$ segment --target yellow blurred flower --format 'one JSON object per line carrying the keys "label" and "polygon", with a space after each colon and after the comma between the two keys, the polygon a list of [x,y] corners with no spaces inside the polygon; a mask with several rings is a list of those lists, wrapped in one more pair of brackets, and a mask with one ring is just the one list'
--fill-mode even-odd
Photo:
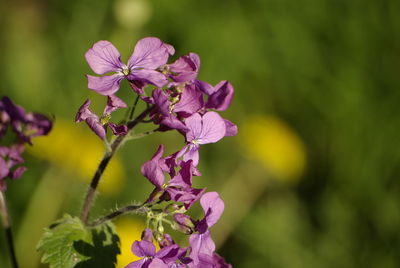
{"label": "yellow blurred flower", "polygon": [[238,140],[247,151],[249,156],[258,159],[276,178],[286,182],[297,182],[305,168],[306,162],[306,156],[304,143],[292,129],[284,122],[278,118],[273,116],[254,115],[249,117],[241,127],[239,132],[241,137]]}
{"label": "yellow blurred flower", "polygon": [[[79,125],[70,120],[66,120],[61,118],[57,118],[53,129],[48,136],[35,138],[33,147],[29,147],[29,152],[38,158],[44,159],[78,176],[74,176],[88,183],[90,182],[95,171],[99,164],[104,152],[104,146],[101,140],[83,125]],[[115,194],[121,189],[124,174],[121,162],[117,156],[114,156],[106,170],[104,176],[101,181],[99,187],[99,191],[106,194]]]}
{"label": "yellow blurred flower", "polygon": [[134,261],[141,259],[134,255],[131,250],[131,246],[135,240],[141,240],[141,234],[145,227],[143,223],[137,220],[130,218],[126,217],[121,219],[120,219],[115,223],[120,240],[120,246],[121,254],[117,256],[117,268],[122,268],[126,266],[130,263]]}

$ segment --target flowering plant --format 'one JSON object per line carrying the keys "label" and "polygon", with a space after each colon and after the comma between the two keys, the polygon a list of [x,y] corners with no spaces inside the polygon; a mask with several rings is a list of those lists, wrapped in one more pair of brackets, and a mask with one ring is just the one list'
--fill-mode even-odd
{"label": "flowering plant", "polygon": [[[116,256],[119,252],[118,237],[111,220],[126,213],[134,213],[143,215],[148,219],[140,241],[133,241],[132,253],[142,259],[128,263],[127,268],[144,267],[231,267],[215,251],[215,244],[211,237],[210,228],[217,223],[224,210],[224,203],[217,192],[209,192],[204,188],[193,188],[193,179],[202,175],[198,167],[200,159],[200,149],[203,145],[216,142],[227,136],[237,135],[236,125],[220,116],[219,111],[224,111],[230,106],[234,93],[232,85],[227,81],[222,81],[214,86],[198,79],[200,60],[198,54],[192,53],[180,57],[172,63],[168,63],[169,57],[175,53],[174,47],[154,37],[149,37],[139,40],[126,64],[121,61],[121,56],[117,49],[109,41],[98,41],[86,52],[85,57],[90,67],[98,76],[87,75],[88,88],[106,97],[107,101],[103,112],[100,116],[91,111],[89,98],[82,104],[76,115],[75,122],[84,122],[105,144],[105,152],[88,188],[83,204],[80,218],[66,215],[46,229],[38,245],[38,250],[42,252],[42,262],[47,263],[52,267],[113,267],[116,262]],[[185,139],[182,148],[170,155],[164,155],[164,145],[160,144],[153,157],[142,165],[141,173],[155,187],[145,201],[118,209],[107,215],[91,220],[90,215],[96,190],[109,163],[119,148],[129,140],[141,138],[156,132],[177,131]],[[24,117],[25,129],[34,130],[28,137],[24,132],[16,132],[21,139],[30,143],[30,137],[47,133],[52,125],[44,117],[35,114]],[[131,106],[115,95],[120,89],[122,80],[127,81],[134,94],[134,101]],[[167,226],[188,236],[188,246],[179,245],[166,230]],[[199,219],[193,218],[187,213],[198,200],[205,214]],[[150,124],[156,126],[153,130],[141,133],[134,133],[135,128],[140,124]],[[113,112],[119,109],[127,109],[126,116],[121,120],[114,120]],[[19,167],[3,176],[12,178],[19,176],[23,170]],[[140,101],[146,106],[140,113],[135,114]],[[19,129],[18,124],[5,117],[15,129]],[[0,158],[0,171],[5,162]],[[0,135],[5,131],[0,127]],[[13,165],[20,163],[14,160]],[[0,149],[0,156],[4,153]]]}

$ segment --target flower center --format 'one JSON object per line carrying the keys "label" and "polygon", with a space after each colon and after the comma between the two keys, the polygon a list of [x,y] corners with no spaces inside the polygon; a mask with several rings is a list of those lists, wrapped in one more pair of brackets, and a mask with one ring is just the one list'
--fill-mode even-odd
{"label": "flower center", "polygon": [[122,71],[122,73],[126,76],[130,74],[130,69],[126,68],[125,67]]}

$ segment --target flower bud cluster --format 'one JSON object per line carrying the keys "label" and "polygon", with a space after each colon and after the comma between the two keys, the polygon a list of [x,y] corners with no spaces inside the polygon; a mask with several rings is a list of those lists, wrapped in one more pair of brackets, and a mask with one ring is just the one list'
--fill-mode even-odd
{"label": "flower bud cluster", "polygon": [[[217,113],[225,110],[230,106],[234,93],[233,85],[224,80],[213,86],[197,78],[200,67],[200,57],[194,53],[182,56],[172,63],[168,63],[169,57],[175,53],[174,48],[157,38],[148,37],[138,41],[131,56],[126,64],[122,62],[119,51],[109,41],[99,41],[84,54],[90,67],[98,76],[87,75],[88,88],[108,97],[107,105],[101,117],[89,110],[90,101],[88,100],[81,106],[76,117],[76,122],[85,121],[94,133],[106,141],[106,132],[109,127],[114,135],[123,136],[128,134],[132,126],[128,119],[116,124],[110,122],[112,112],[120,108],[126,108],[127,104],[114,95],[119,89],[122,80],[127,80],[131,88],[148,107],[148,120],[157,126],[157,132],[176,130],[184,137],[184,144],[181,149],[169,156],[164,156],[164,145],[160,145],[151,159],[142,165],[141,172],[155,187],[144,204],[151,209],[147,214],[149,228],[143,231],[142,241],[135,241],[132,247],[133,253],[143,259],[131,263],[126,267],[231,267],[215,251],[215,245],[208,230],[218,221],[224,209],[224,203],[217,193],[193,187],[192,178],[201,175],[197,167],[199,163],[199,151],[201,146],[219,141],[226,136],[233,136],[237,134],[237,126]],[[189,235],[189,247],[182,248],[174,242],[170,235],[165,233],[164,224],[168,224],[174,229]],[[197,221],[185,213],[199,200],[205,215]],[[157,252],[152,239],[158,243],[161,249]],[[166,204],[159,210],[154,207]]]}

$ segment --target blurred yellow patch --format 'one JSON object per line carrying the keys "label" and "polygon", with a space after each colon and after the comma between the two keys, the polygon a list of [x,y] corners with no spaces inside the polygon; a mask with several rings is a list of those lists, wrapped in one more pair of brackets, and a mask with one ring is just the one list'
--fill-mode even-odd
{"label": "blurred yellow patch", "polygon": [[[67,121],[61,118],[57,118],[53,129],[48,136],[35,138],[33,147],[29,147],[29,152],[35,156],[46,160],[60,167],[77,175],[76,177],[88,183],[90,182],[95,171],[99,164],[104,152],[104,146],[102,141],[89,130],[80,126],[72,121]],[[114,156],[107,168],[99,186],[100,192],[107,194],[113,194],[118,192],[121,188],[124,175],[122,165],[117,156]]]}
{"label": "blurred yellow patch", "polygon": [[145,227],[143,223],[137,220],[130,218],[125,217],[125,218],[120,219],[116,222],[116,226],[118,234],[120,238],[120,246],[121,254],[117,256],[117,268],[123,268],[132,262],[141,259],[134,255],[131,250],[131,246],[135,240],[141,240],[141,234]]}
{"label": "blurred yellow patch", "polygon": [[306,156],[304,144],[294,131],[284,122],[273,116],[266,116],[256,115],[249,117],[241,127],[239,132],[241,136],[239,140],[248,152],[249,156],[257,158],[261,163],[279,179],[288,182],[297,182],[304,170],[306,163]]}

